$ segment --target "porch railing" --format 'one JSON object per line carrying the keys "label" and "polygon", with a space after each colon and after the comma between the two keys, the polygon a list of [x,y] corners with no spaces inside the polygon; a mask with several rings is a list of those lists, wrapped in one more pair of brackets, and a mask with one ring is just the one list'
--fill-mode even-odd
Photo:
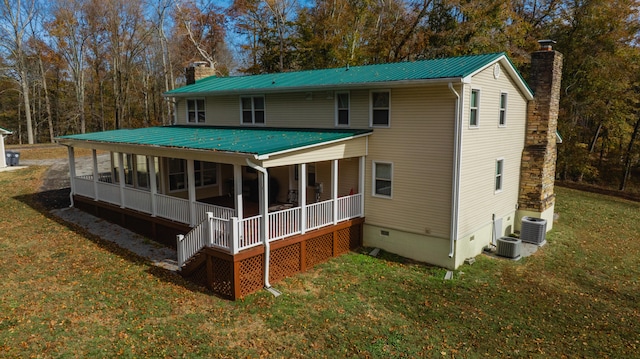
{"label": "porch railing", "polygon": [[299,207],[296,207],[275,212],[269,213],[268,217],[269,219],[269,240],[271,241],[276,240],[300,233],[301,232],[300,225],[300,217],[301,211]]}
{"label": "porch railing", "polygon": [[363,211],[361,203],[362,194],[355,194],[338,198],[338,216],[337,221],[342,221],[353,218],[363,216]]}
{"label": "porch railing", "polygon": [[238,221],[238,244],[237,249],[238,251],[256,246],[262,243],[260,236],[260,229],[262,218],[262,216],[258,215],[253,217],[248,218]]}
{"label": "porch railing", "polygon": [[132,188],[125,187],[124,189],[125,207],[128,208],[147,213],[151,213],[152,209],[151,199],[150,192],[136,189]]}
{"label": "porch railing", "polygon": [[329,200],[325,201],[312,204],[306,207],[307,213],[307,229],[310,230],[316,229],[333,223],[333,200]]}
{"label": "porch railing", "polygon": [[168,196],[160,194],[156,194],[157,204],[157,216],[177,221],[183,223],[190,223],[189,215],[190,217],[189,201],[184,199]]}
{"label": "porch railing", "polygon": [[208,234],[209,222],[205,217],[205,220],[201,222],[188,233],[185,235],[177,235],[177,257],[179,267],[182,267],[187,261],[208,244]]}

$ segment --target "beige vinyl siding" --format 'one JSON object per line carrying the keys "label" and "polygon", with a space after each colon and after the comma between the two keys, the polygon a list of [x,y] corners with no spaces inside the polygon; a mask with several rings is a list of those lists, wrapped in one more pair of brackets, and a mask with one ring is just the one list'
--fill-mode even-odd
{"label": "beige vinyl siding", "polygon": [[[264,126],[273,127],[318,128],[335,128],[335,91],[314,91],[312,92],[299,92],[276,94],[247,94],[247,96],[265,96],[265,112],[266,120]],[[225,96],[207,97],[205,103],[206,125],[239,126],[252,126],[240,124],[240,95],[227,95]],[[369,118],[369,90],[350,90],[350,128],[368,128]],[[186,99],[177,99],[176,107],[178,124],[187,124]]]}
{"label": "beige vinyl siding", "polygon": [[[468,124],[470,94],[472,89],[480,89],[479,123],[477,128],[463,127],[461,168],[459,226],[458,237],[462,238],[492,223],[492,214],[497,218],[501,218],[515,211],[518,198],[521,156],[524,143],[524,134],[526,123],[526,100],[504,70],[496,80],[493,75],[493,65],[473,77],[471,83],[465,86],[464,95],[464,120]],[[500,97],[501,92],[508,92],[506,127],[499,127]],[[497,159],[504,159],[502,191],[495,192],[495,169]]]}
{"label": "beige vinyl siding", "polygon": [[[451,184],[455,103],[455,97],[445,84],[413,88],[395,88],[391,90],[391,128],[375,128],[369,140],[369,149],[366,161],[365,214],[368,223],[375,226],[448,239],[449,234],[451,209]],[[373,161],[393,163],[392,199],[372,197],[372,165]]]}

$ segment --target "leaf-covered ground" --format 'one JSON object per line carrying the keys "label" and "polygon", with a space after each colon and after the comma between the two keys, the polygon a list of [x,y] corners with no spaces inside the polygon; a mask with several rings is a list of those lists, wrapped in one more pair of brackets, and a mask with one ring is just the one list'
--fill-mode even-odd
{"label": "leaf-covered ground", "polygon": [[264,290],[237,302],[223,300],[126,252],[48,215],[32,196],[40,185],[46,168],[34,167],[17,171],[0,173],[0,350],[0,357],[253,357],[352,357],[537,358],[621,358],[637,356],[640,345],[640,250],[640,205],[634,202],[559,188],[556,209],[561,218],[547,238],[549,243],[533,256],[517,262],[478,257],[476,264],[461,266],[451,281],[443,281],[445,270],[414,263],[385,253],[379,259],[358,253],[349,253],[275,285],[284,294],[276,299]]}

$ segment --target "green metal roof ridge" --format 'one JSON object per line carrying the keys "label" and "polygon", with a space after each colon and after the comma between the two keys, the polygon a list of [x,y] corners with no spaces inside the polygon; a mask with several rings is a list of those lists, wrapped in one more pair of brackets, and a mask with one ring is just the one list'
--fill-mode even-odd
{"label": "green metal roof ridge", "polygon": [[348,129],[315,129],[238,127],[177,125],[173,126],[152,127],[133,129],[124,129],[83,134],[60,136],[56,139],[92,142],[147,146],[189,149],[251,154],[260,156],[306,147],[317,145],[338,140],[344,140],[354,137],[371,133],[371,129],[364,130]]}
{"label": "green metal roof ridge", "polygon": [[344,87],[359,85],[392,82],[464,78],[494,62],[502,57],[506,57],[513,68],[513,65],[504,52],[478,55],[471,55],[434,59],[333,68],[241,76],[219,77],[214,76],[202,79],[193,84],[169,91],[164,93],[165,96],[173,96],[214,93],[287,90],[296,88],[305,89],[311,88]]}

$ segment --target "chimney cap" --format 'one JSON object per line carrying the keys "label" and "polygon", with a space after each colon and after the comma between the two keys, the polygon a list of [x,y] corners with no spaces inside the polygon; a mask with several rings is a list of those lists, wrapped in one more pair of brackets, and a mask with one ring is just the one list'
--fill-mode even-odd
{"label": "chimney cap", "polygon": [[552,45],[557,43],[556,42],[556,41],[548,39],[542,39],[544,40],[539,40],[538,42],[540,45],[540,50],[545,51],[551,51],[552,49]]}
{"label": "chimney cap", "polygon": [[207,61],[195,61],[192,63],[192,67],[207,67],[208,63]]}

